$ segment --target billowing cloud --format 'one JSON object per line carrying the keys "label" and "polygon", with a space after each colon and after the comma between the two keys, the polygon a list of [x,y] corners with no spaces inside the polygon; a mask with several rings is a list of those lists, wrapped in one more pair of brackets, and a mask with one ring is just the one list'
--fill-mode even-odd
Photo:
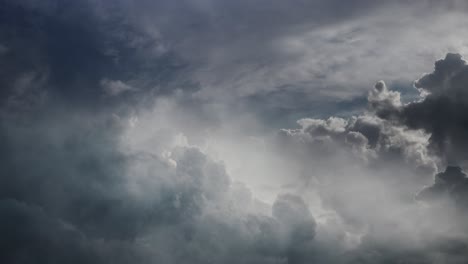
{"label": "billowing cloud", "polygon": [[435,180],[434,184],[424,189],[418,194],[417,198],[424,201],[433,202],[444,198],[448,198],[452,201],[456,203],[461,209],[463,211],[467,204],[468,200],[468,179],[466,175],[460,167],[448,166],[444,172],[439,173],[435,176]]}
{"label": "billowing cloud", "polygon": [[[342,1],[231,1],[191,0],[180,2],[161,0],[154,1],[48,0],[4,0],[0,5],[0,210],[0,262],[5,263],[292,263],[467,263],[466,166],[466,64],[461,55],[450,53],[436,64],[435,70],[416,81],[413,93],[407,89],[420,73],[428,70],[434,59],[452,49],[464,54],[467,44],[459,38],[465,31],[467,5],[461,1],[378,2],[366,0]],[[435,12],[428,27],[428,11]],[[290,120],[298,120],[296,127],[289,126]]]}
{"label": "billowing cloud", "polygon": [[307,252],[295,252],[298,248],[303,249],[314,237],[316,223],[306,204],[300,197],[293,195],[279,196],[272,209],[251,196],[250,190],[241,183],[233,182],[227,174],[222,164],[214,161],[197,148],[178,143],[161,147],[162,152],[148,152],[136,149],[125,150],[119,148],[118,137],[119,125],[112,119],[108,121],[93,117],[81,117],[75,120],[37,120],[32,131],[23,124],[2,123],[2,167],[0,211],[3,221],[1,227],[5,234],[1,239],[2,261],[9,263],[19,263],[33,259],[39,263],[72,260],[77,262],[102,263],[129,263],[133,261],[171,263],[190,262],[203,263],[209,259],[218,262],[233,263],[238,261],[237,252],[242,252],[242,263],[261,263],[282,262]]}
{"label": "billowing cloud", "polygon": [[[300,128],[282,130],[279,137],[282,148],[296,159],[305,159],[298,163],[306,172],[297,180],[298,184],[307,184],[306,188],[298,188],[298,190],[316,189],[325,208],[331,209],[349,226],[348,232],[362,233],[360,246],[346,253],[348,260],[344,263],[381,263],[386,261],[395,262],[435,263],[439,261],[447,263],[463,263],[468,257],[463,253],[467,246],[466,227],[466,175],[460,166],[444,166],[454,164],[464,166],[466,159],[463,150],[466,131],[463,130],[464,78],[465,63],[458,54],[448,54],[446,58],[437,62],[434,72],[425,75],[415,83],[415,88],[420,90],[422,97],[412,102],[402,104],[399,92],[388,89],[383,81],[378,82],[368,95],[368,111],[364,114],[345,119],[336,117],[325,119],[303,119],[298,121]],[[433,172],[442,170],[436,175],[434,182],[428,181]]]}
{"label": "billowing cloud", "polygon": [[465,88],[468,83],[467,74],[467,66],[461,55],[449,53],[445,58],[436,62],[434,72],[425,75],[415,82],[415,87],[419,89],[424,96],[418,101],[402,105],[396,97],[395,92],[389,92],[385,89],[376,91],[378,99],[372,101],[376,108],[378,116],[388,119],[406,126],[412,129],[420,129],[431,135],[430,140],[432,150],[438,153],[444,160],[447,164],[465,164],[467,157],[465,151],[467,144],[466,134],[467,130],[466,124],[467,122],[466,112],[468,103]]}

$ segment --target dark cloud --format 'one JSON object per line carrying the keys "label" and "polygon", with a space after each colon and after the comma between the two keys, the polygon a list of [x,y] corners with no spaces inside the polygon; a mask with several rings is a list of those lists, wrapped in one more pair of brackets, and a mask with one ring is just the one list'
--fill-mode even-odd
{"label": "dark cloud", "polygon": [[[375,1],[239,1],[113,1],[4,0],[0,4],[0,232],[0,263],[292,263],[466,263],[465,215],[459,212],[466,206],[467,192],[466,176],[460,167],[451,167],[436,176],[435,183],[414,196],[429,181],[441,158],[452,164],[465,161],[466,133],[466,65],[459,55],[451,54],[437,63],[434,71],[415,82],[415,87],[428,94],[419,101],[403,104],[399,94],[379,81],[368,95],[342,100],[334,83],[328,86],[330,79],[346,80],[353,87],[355,58],[351,56],[340,57],[340,52],[362,46],[375,28],[368,29],[359,18],[365,13],[380,12],[368,18],[377,22],[384,5]],[[264,131],[301,116],[323,117],[331,113],[346,116],[321,119],[301,118],[298,129],[284,129],[279,134],[279,148],[262,134],[258,142],[272,145],[262,154],[275,156],[278,165],[267,158],[249,161],[257,167],[269,167],[268,185],[281,176],[289,181],[281,191],[271,191],[272,198],[268,204],[257,199],[256,189],[239,182],[240,178],[256,177],[255,173],[246,175],[215,158],[206,141],[217,141],[219,130],[237,130],[222,136],[238,144],[237,129],[250,136],[252,126],[236,126],[246,112],[253,112],[253,121]],[[452,201],[454,206],[442,212],[435,200]],[[316,94],[315,85],[326,87],[329,94]],[[249,159],[245,150],[234,155],[244,162]],[[374,45],[362,53],[375,57]],[[352,116],[368,102],[368,111]],[[406,1],[394,1],[392,8]],[[311,46],[320,47],[308,53]]]}
{"label": "dark cloud", "polygon": [[465,150],[468,145],[467,136],[466,138],[468,118],[466,114],[468,107],[466,88],[468,81],[467,77],[468,69],[465,62],[459,54],[453,54],[449,53],[445,58],[436,62],[434,72],[425,75],[415,82],[415,87],[420,90],[423,94],[427,94],[419,100],[402,106],[399,97],[399,93],[377,88],[371,94],[371,104],[379,116],[407,126],[412,129],[422,129],[431,136],[430,139],[432,150],[438,153],[444,160],[447,164],[463,164],[468,158]]}
{"label": "dark cloud", "polygon": [[463,212],[468,204],[468,179],[466,175],[460,167],[452,166],[448,166],[445,171],[440,173],[436,174],[434,184],[422,190],[417,196],[418,199],[429,202],[433,202],[438,200],[449,199],[459,206],[461,211]]}
{"label": "dark cloud", "polygon": [[[391,225],[400,226],[411,225],[415,219],[402,220],[411,211],[420,209],[414,208],[414,195],[425,185],[430,183],[432,174],[436,171],[437,158],[431,155],[427,148],[428,136],[393,124],[368,113],[367,115],[357,116],[346,119],[333,117],[326,120],[314,119],[299,120],[300,129],[284,130],[280,133],[281,151],[299,162],[295,163],[301,174],[291,181],[296,184],[295,191],[308,193],[312,190],[319,195],[321,205],[328,210],[332,210],[352,234],[364,234],[372,236],[377,232],[383,232],[376,239],[383,243],[382,247],[395,248],[392,244],[381,240],[390,235]],[[394,236],[395,241],[406,239],[402,233]],[[400,249],[404,251],[407,244]],[[416,231],[408,233],[413,235]]]}
{"label": "dark cloud", "polygon": [[[448,27],[459,29],[456,25],[444,26],[450,19],[442,16],[455,9],[436,8],[437,4],[430,1],[411,2],[404,0],[382,2],[364,0],[340,1],[335,0],[329,1],[316,0],[310,1],[296,0],[285,3],[281,1],[236,1],[191,0],[175,3],[165,0],[136,2],[122,0],[115,1],[114,7],[131,24],[161,37],[168,47],[190,63],[190,77],[201,84],[202,97],[220,99],[233,103],[240,97],[249,96],[278,91],[282,94],[285,87],[293,94],[304,93],[312,104],[324,97],[345,100],[349,96],[362,96],[366,89],[377,79],[387,77],[396,82],[414,80],[414,73],[425,70],[426,65],[445,52],[448,46],[458,48],[458,44],[451,35],[464,34],[443,30]],[[430,11],[437,15],[434,28],[429,31],[425,15]],[[104,1],[94,1],[100,4],[104,14],[111,12]],[[421,44],[421,39],[434,39],[425,43],[424,49],[413,50]],[[445,38],[439,35],[450,35]],[[398,19],[393,15],[398,13]]]}
{"label": "dark cloud", "polygon": [[32,207],[14,200],[0,200],[0,214],[3,220],[0,226],[3,235],[1,241],[1,258],[3,263],[25,263],[29,262],[44,263],[58,263],[63,261],[73,263],[99,263],[99,258],[87,240],[80,232],[60,221],[49,217],[39,207]]}
{"label": "dark cloud", "polygon": [[[162,40],[127,23],[124,17],[116,12],[110,12],[106,17],[99,13],[96,5],[91,1],[55,1],[49,0],[40,5],[25,1],[2,1],[0,34],[3,46],[9,51],[2,54],[2,69],[0,73],[0,81],[2,85],[2,100],[6,99],[13,90],[18,90],[17,84],[24,74],[32,74],[46,79],[46,84],[51,97],[73,104],[77,107],[102,105],[109,102],[102,95],[115,90],[116,84],[121,83],[120,87],[135,87],[139,92],[127,95],[127,102],[143,93],[170,94],[175,87],[170,85],[176,75],[186,67],[185,63],[172,52],[165,48]],[[197,90],[197,86],[184,80],[178,80],[176,87],[182,89]],[[114,89],[109,89],[110,85],[101,84],[113,84]]]}
{"label": "dark cloud", "polygon": [[[334,117],[327,119],[303,119],[298,122],[301,128],[283,130],[280,135],[282,149],[286,150],[293,144],[291,154],[294,158],[315,157],[298,163],[306,172],[299,184],[307,184],[307,188],[316,188],[325,207],[333,209],[346,224],[357,230],[367,229],[358,247],[344,253],[342,263],[465,263],[468,257],[464,251],[467,245],[466,226],[467,178],[461,167],[451,165],[435,176],[435,181],[428,187],[421,189],[433,172],[446,164],[463,164],[467,161],[463,151],[466,134],[464,127],[465,83],[464,78],[466,67],[460,55],[448,54],[445,59],[437,62],[434,73],[425,75],[414,84],[422,92],[421,99],[405,104],[401,102],[400,93],[388,89],[383,81],[378,82],[368,95],[368,113],[346,119]],[[390,217],[402,217],[407,219],[394,220]],[[421,228],[412,223],[421,223]],[[339,169],[346,163],[345,169]],[[368,201],[371,195],[374,201]],[[375,213],[368,214],[369,209]]]}
{"label": "dark cloud", "polygon": [[49,105],[45,110],[43,106],[16,115],[1,117],[0,141],[2,145],[0,152],[2,162],[0,184],[0,216],[3,220],[0,229],[4,231],[0,241],[1,261],[5,263],[22,263],[33,260],[39,263],[56,263],[69,260],[73,263],[151,263],[155,261],[162,263],[204,263],[208,260],[225,263],[238,263],[240,257],[242,263],[276,263],[290,260],[293,264],[309,255],[307,249],[314,238],[316,223],[306,204],[300,197],[293,195],[279,196],[271,214],[270,207],[254,199],[248,188],[239,183],[233,183],[222,164],[214,161],[196,147],[185,146],[171,147],[168,143],[174,135],[168,134],[166,139],[155,145],[156,149],[170,151],[163,154],[139,150],[129,151],[122,149],[119,141],[124,127],[121,120],[103,113],[97,115],[71,109],[58,111]]}
{"label": "dark cloud", "polygon": [[329,155],[334,156],[340,153],[347,152],[353,153],[350,160],[365,162],[376,168],[388,166],[394,162],[403,166],[414,168],[424,175],[429,174],[435,170],[436,166],[436,161],[426,149],[425,135],[400,127],[396,127],[391,123],[370,114],[369,115],[355,116],[347,119],[335,117],[331,117],[326,120],[318,119],[304,119],[297,121],[302,128],[296,129],[282,130],[280,134],[280,138],[303,144],[311,151],[321,153],[321,157],[316,157],[319,159],[328,159]]}

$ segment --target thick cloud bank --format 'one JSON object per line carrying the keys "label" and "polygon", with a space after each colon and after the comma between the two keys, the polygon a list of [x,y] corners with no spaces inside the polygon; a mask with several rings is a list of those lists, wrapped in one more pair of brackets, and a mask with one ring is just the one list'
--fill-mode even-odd
{"label": "thick cloud bank", "polygon": [[301,259],[315,234],[316,222],[302,198],[291,194],[279,196],[272,208],[254,199],[249,189],[240,183],[233,182],[226,173],[223,165],[213,161],[197,148],[184,145],[167,146],[163,155],[143,151],[118,149],[114,124],[103,126],[92,124],[84,126],[82,120],[76,121],[59,119],[46,124],[46,120],[30,121],[28,125],[7,123],[3,120],[2,168],[0,212],[2,219],[1,258],[3,263],[24,263],[32,261],[38,263],[131,263],[136,261],[143,263],[205,263],[210,260],[219,263],[258,263],[283,262],[289,259]]}
{"label": "thick cloud bank", "polygon": [[[296,128],[275,129],[286,114],[310,112],[309,104],[334,96],[339,99],[367,86],[370,76],[407,79],[421,69],[418,65],[435,54],[416,60],[421,55],[401,56],[418,70],[414,73],[402,72],[392,53],[383,52],[382,59],[391,66],[378,71],[372,61],[383,48],[379,43],[395,35],[394,42],[409,43],[416,23],[401,31],[395,31],[400,22],[388,16],[389,11],[402,10],[406,3],[417,18],[429,7],[437,7],[437,21],[450,16],[454,9],[467,8],[461,1],[448,1],[453,4],[412,4],[401,1],[386,5],[367,0],[343,1],[236,1],[125,1],[72,0],[55,1],[4,0],[0,5],[0,263],[14,264],[29,263],[290,263],[468,263],[468,179],[466,175],[468,138],[468,68],[461,55],[449,53],[444,59],[437,61],[433,72],[422,76],[413,85],[421,94],[405,101],[405,95],[380,81],[364,97],[350,100],[352,106],[336,106],[341,113],[361,107],[363,111],[323,118],[325,111],[299,120]],[[430,34],[444,33],[443,44],[456,42],[436,24]],[[375,34],[378,48],[365,40]],[[261,111],[271,108],[275,111],[266,118]],[[399,45],[393,53],[406,51]],[[345,53],[354,47],[357,55]],[[356,56],[362,56],[364,62],[357,62]],[[459,25],[461,18],[448,25]],[[412,18],[400,23],[415,22]]]}
{"label": "thick cloud bank", "polygon": [[446,164],[465,165],[467,158],[465,149],[468,145],[466,136],[468,129],[466,125],[468,121],[466,113],[468,105],[466,87],[468,83],[468,67],[460,55],[449,53],[444,59],[437,61],[433,72],[425,75],[415,82],[414,86],[419,89],[422,95],[420,101],[402,105],[399,99],[399,93],[394,92],[390,92],[386,89],[378,88],[382,85],[377,85],[370,98],[378,116],[391,121],[394,123],[404,125],[411,129],[421,129],[430,135],[430,140],[431,150],[441,157]]}
{"label": "thick cloud bank", "polygon": [[[466,64],[459,54],[447,54],[445,59],[437,61],[434,72],[423,76],[413,85],[422,93],[419,99],[409,103],[402,103],[399,92],[389,90],[383,81],[378,82],[368,95],[368,112],[346,119],[335,117],[325,119],[303,119],[298,121],[300,129],[283,129],[279,136],[282,148],[296,159],[305,159],[298,163],[306,172],[298,182],[307,185],[306,189],[316,189],[325,208],[331,208],[348,226],[348,232],[362,233],[360,245],[347,256],[359,263],[379,263],[403,261],[403,263],[466,263],[467,234],[466,230],[467,178],[463,171],[466,167],[466,143],[465,92],[468,82],[463,77],[466,70]],[[442,171],[432,181],[431,176],[437,171]]]}

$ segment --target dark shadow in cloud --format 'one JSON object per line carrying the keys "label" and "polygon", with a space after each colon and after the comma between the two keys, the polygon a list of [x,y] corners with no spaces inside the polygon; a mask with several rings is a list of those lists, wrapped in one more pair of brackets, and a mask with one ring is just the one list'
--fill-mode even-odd
{"label": "dark shadow in cloud", "polygon": [[2,237],[0,244],[1,259],[3,263],[59,263],[63,262],[72,263],[100,263],[100,259],[87,240],[85,236],[73,228],[58,220],[47,216],[39,207],[29,206],[23,203],[13,200],[0,200],[0,213],[2,220],[0,227]]}
{"label": "dark shadow in cloud", "polygon": [[44,76],[47,80],[48,91],[50,95],[77,107],[93,107],[111,102],[109,97],[103,97],[106,91],[102,84],[103,80],[109,80],[135,89],[125,94],[127,102],[135,102],[135,97],[150,92],[158,95],[171,94],[175,89],[197,91],[197,85],[181,79],[174,84],[175,77],[188,66],[171,50],[164,48],[163,40],[127,23],[119,12],[110,12],[106,17],[101,15],[92,1],[56,1],[48,0],[43,4],[36,5],[28,2],[2,1],[0,11],[0,34],[2,44],[9,49],[1,57],[3,66],[0,70],[0,82],[4,88],[1,93],[2,101],[17,87],[18,79],[25,74],[34,74]]}
{"label": "dark shadow in cloud", "polygon": [[289,263],[300,263],[307,262],[307,258],[311,256],[308,253],[311,247],[311,243],[315,236],[316,223],[305,203],[299,196],[288,194],[284,194],[279,196],[278,196],[272,208],[272,214],[280,223],[280,227],[285,234],[286,244],[288,245],[285,248]]}
{"label": "dark shadow in cloud", "polygon": [[[168,263],[329,263],[342,257],[333,257],[333,245],[322,251],[316,239],[319,233],[318,223],[302,197],[291,194],[278,195],[271,208],[255,199],[248,188],[230,179],[223,164],[213,160],[194,146],[169,147],[164,154],[122,148],[120,140],[130,111],[120,105],[131,105],[180,91],[192,93],[199,87],[180,76],[188,66],[159,38],[126,21],[127,15],[110,12],[103,17],[92,1],[49,1],[38,4],[28,1],[7,1],[0,2],[1,69],[0,132],[0,262],[5,263]],[[425,151],[424,144],[408,135],[406,130],[395,130],[391,122],[424,130],[432,135],[431,142],[442,153],[448,153],[444,142],[451,141],[459,152],[466,143],[465,96],[466,67],[459,57],[451,55],[436,66],[435,72],[417,82],[416,86],[431,92],[423,101],[401,106],[398,94],[388,90],[383,83],[378,83],[369,96],[371,108],[387,121],[371,116],[359,116],[345,120],[340,118],[300,120],[301,129],[281,131],[283,136],[295,139],[322,162],[339,152],[354,162],[360,159],[371,162],[376,171],[391,161],[404,168],[410,164],[426,173],[434,168],[433,162]],[[215,16],[204,16],[211,10],[194,11],[199,1],[176,3],[172,1],[140,2],[135,8],[164,7],[155,14],[179,14],[167,20],[166,34],[177,34],[176,41],[188,37],[188,44],[199,43],[204,47],[190,46],[193,53],[225,43],[241,35],[254,36],[267,27],[266,35],[258,35],[258,40],[271,40],[276,33],[301,24],[340,21],[344,16],[363,11],[371,1],[296,1],[292,4],[280,1],[251,4],[246,2],[209,2]],[[424,263],[428,260],[423,251],[399,248],[394,244],[376,243],[371,233],[367,238],[371,246],[363,248],[366,254],[377,251],[378,257],[370,256],[370,263],[392,263],[402,260]],[[451,168],[436,177],[442,181],[420,193],[448,192],[458,204],[466,200],[466,176],[458,169]],[[347,200],[354,191],[330,181],[331,190],[340,195],[330,207],[360,221],[373,221],[359,215],[370,195],[361,195],[351,207]],[[290,105],[298,101],[308,111],[301,94],[274,94],[266,95],[273,100],[286,101],[287,114],[292,112]],[[464,249],[464,243],[445,244],[447,251],[456,255]],[[154,132],[159,141],[153,148],[166,150],[163,145],[175,135],[162,136]],[[182,101],[184,111],[202,108],[196,100]],[[363,99],[343,103],[343,110],[359,108]],[[205,47],[213,35],[220,41]],[[387,179],[387,183],[404,178],[398,175]],[[188,126],[197,123],[199,118],[186,121]],[[347,183],[360,186],[351,177]],[[350,263],[348,257],[337,263]],[[264,99],[253,97],[253,104]],[[292,5],[286,14],[283,9]]]}
{"label": "dark shadow in cloud", "polygon": [[399,93],[381,89],[377,85],[372,96],[371,105],[379,117],[390,120],[400,124],[405,125],[412,129],[421,129],[431,135],[430,140],[432,150],[442,157],[447,164],[464,164],[468,158],[466,150],[468,146],[468,113],[468,67],[465,62],[459,54],[453,54],[449,53],[445,58],[436,62],[434,72],[425,75],[415,82],[415,87],[423,93],[428,94],[420,100],[402,106],[399,97]]}
{"label": "dark shadow in cloud", "polygon": [[461,210],[466,210],[468,207],[468,179],[466,175],[460,167],[454,166],[448,166],[444,172],[438,173],[435,177],[435,181],[433,185],[426,188],[421,191],[416,197],[417,199],[429,202],[449,198],[459,206]]}
{"label": "dark shadow in cloud", "polygon": [[221,163],[215,162],[196,147],[177,147],[170,149],[170,158],[142,151],[126,152],[119,148],[119,140],[122,130],[121,120],[103,113],[85,113],[76,109],[62,109],[51,104],[28,111],[19,112],[12,118],[3,115],[0,121],[0,157],[2,161],[0,183],[0,229],[5,231],[0,239],[1,263],[23,263],[32,259],[38,263],[52,263],[65,261],[70,257],[72,263],[148,263],[205,263],[211,260],[221,263],[273,263],[288,260],[292,263],[301,263],[303,259],[310,257],[308,249],[314,238],[316,225],[313,217],[302,198],[294,195],[279,196],[272,213],[261,213],[254,207],[261,202],[256,201],[245,186],[233,183]]}

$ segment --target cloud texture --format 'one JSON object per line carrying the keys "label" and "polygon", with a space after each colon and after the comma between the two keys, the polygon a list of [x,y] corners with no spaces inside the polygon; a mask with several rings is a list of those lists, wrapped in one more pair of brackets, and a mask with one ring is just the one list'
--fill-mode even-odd
{"label": "cloud texture", "polygon": [[[433,1],[378,3],[374,1],[212,1],[208,0],[168,1],[53,1],[5,0],[0,3],[0,228],[0,263],[343,263],[466,263],[468,259],[467,193],[468,103],[467,99],[468,69],[463,57],[467,45],[461,38],[467,5],[460,1],[437,3]],[[453,49],[457,51],[436,62],[434,70],[412,83],[436,58]],[[425,12],[434,12],[428,27]]]}

